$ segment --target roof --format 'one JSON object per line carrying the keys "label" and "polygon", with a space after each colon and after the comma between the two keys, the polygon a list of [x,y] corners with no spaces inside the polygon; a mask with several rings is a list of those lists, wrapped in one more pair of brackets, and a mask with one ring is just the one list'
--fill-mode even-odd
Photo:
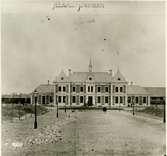
{"label": "roof", "polygon": [[30,94],[5,94],[1,96],[3,97],[1,98],[30,98]]}
{"label": "roof", "polygon": [[42,84],[38,86],[35,90],[39,93],[49,93],[54,92],[54,85],[50,84]]}
{"label": "roof", "polygon": [[158,96],[156,97],[161,96],[165,96],[165,87],[144,87],[144,89],[148,91],[151,95],[152,96]]}
{"label": "roof", "polygon": [[[86,82],[90,80],[89,79],[90,75],[92,77],[92,81],[91,79],[90,81],[95,82],[126,82],[125,78],[121,73],[119,69],[118,69],[116,74],[112,77],[111,73],[107,72],[92,72],[91,70],[88,72],[74,72],[69,74],[71,75],[66,75],[63,70],[60,73],[55,79],[54,82]],[[91,66],[91,61],[90,64]]]}
{"label": "roof", "polygon": [[140,86],[136,85],[128,85],[127,88],[127,94],[134,95],[149,95],[150,94],[147,90]]}
{"label": "roof", "polygon": [[70,80],[73,82],[84,82],[88,81],[89,76],[92,77],[94,83],[95,82],[111,82],[112,78],[112,76],[107,72],[75,72],[70,76]]}
{"label": "roof", "polygon": [[116,74],[114,76],[112,80],[114,82],[125,82],[126,81],[124,76],[122,74],[119,69],[118,69]]}
{"label": "roof", "polygon": [[69,77],[65,74],[63,70],[60,72],[60,73],[55,79],[56,82],[69,82]]}

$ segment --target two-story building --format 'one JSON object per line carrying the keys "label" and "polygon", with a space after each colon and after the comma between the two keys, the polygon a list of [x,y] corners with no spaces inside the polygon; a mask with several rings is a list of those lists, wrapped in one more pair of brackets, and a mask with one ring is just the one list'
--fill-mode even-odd
{"label": "two-story building", "polygon": [[[135,105],[149,106],[151,102],[150,101],[150,97],[153,98],[147,86],[147,88],[131,84],[129,85],[125,78],[122,74],[118,68],[117,72],[113,76],[112,69],[107,72],[93,72],[93,66],[90,60],[88,67],[88,72],[72,72],[70,68],[68,71],[68,74],[65,74],[63,70],[55,79],[52,84],[46,84],[38,86],[36,90],[38,93],[37,102],[40,104],[47,104],[52,103],[56,105],[57,104],[60,106],[80,106],[84,105],[95,106],[117,107],[130,106],[132,105],[132,100]],[[33,104],[34,98],[32,93],[31,97],[31,101]]]}

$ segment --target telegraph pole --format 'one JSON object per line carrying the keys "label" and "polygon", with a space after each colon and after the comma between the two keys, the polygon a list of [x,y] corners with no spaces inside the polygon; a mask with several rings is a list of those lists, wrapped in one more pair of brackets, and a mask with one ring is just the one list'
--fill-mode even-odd
{"label": "telegraph pole", "polygon": [[72,86],[71,81],[70,83],[70,111],[71,113],[71,108],[72,98],[71,98]]}
{"label": "telegraph pole", "polygon": [[19,113],[18,111],[19,115],[18,113],[19,117],[19,121],[20,119],[20,110],[21,104],[20,106],[21,102],[21,95],[20,93],[19,100]]}
{"label": "telegraph pole", "polygon": [[65,103],[65,114],[66,112],[66,101]]}
{"label": "telegraph pole", "polygon": [[[58,105],[57,96],[55,96],[55,100],[57,108],[57,113],[56,111],[57,117],[57,119],[59,115],[58,114]],[[55,87],[56,89],[56,85],[55,83]]]}
{"label": "telegraph pole", "polygon": [[54,104],[55,104],[57,108],[56,109],[56,115],[58,119],[58,105],[56,93],[56,81],[52,82],[54,83]]}
{"label": "telegraph pole", "polygon": [[[59,114],[58,116],[58,102],[56,94],[55,96],[55,100],[57,108],[56,112],[57,110],[56,115],[58,119]],[[56,82],[55,84],[55,94],[56,92]]]}
{"label": "telegraph pole", "polygon": [[163,98],[164,100],[164,113],[163,118],[163,122],[166,123],[166,104],[165,97]]}
{"label": "telegraph pole", "polygon": [[14,93],[12,96],[12,121],[13,123],[14,113],[14,109],[13,111],[14,107],[14,100],[15,102],[14,97]]}
{"label": "telegraph pole", "polygon": [[35,106],[35,118],[34,125],[34,129],[37,129],[37,107],[36,109],[37,105],[37,98],[36,97],[38,96],[35,96],[39,93],[35,90],[34,92],[34,96]]}
{"label": "telegraph pole", "polygon": [[133,117],[135,115],[134,110],[134,96],[132,96],[132,100],[133,112]]}

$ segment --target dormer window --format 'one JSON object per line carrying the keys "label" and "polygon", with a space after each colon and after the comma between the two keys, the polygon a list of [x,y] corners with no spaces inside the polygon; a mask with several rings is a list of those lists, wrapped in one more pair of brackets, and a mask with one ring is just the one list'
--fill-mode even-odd
{"label": "dormer window", "polygon": [[118,82],[119,81],[122,79],[118,78]]}
{"label": "dormer window", "polygon": [[61,80],[64,80],[64,77],[61,77]]}

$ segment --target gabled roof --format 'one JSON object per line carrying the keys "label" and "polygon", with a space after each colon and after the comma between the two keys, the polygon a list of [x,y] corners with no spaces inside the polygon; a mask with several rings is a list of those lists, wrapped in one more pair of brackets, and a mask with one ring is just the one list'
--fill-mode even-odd
{"label": "gabled roof", "polygon": [[114,82],[125,82],[126,81],[124,76],[122,74],[119,69],[118,69],[116,74],[114,76],[112,80]]}
{"label": "gabled roof", "polygon": [[65,74],[63,70],[62,70],[58,76],[56,77],[55,81],[58,82],[69,82],[69,77]]}
{"label": "gabled roof", "polygon": [[165,87],[144,87],[144,89],[148,91],[151,95],[152,96],[158,96],[156,97],[161,96],[165,96]]}
{"label": "gabled roof", "polygon": [[35,90],[39,93],[49,93],[54,92],[54,85],[50,84],[42,84],[38,86]]}
{"label": "gabled roof", "polygon": [[150,94],[147,90],[140,86],[136,85],[128,85],[127,88],[127,94],[132,95],[149,95]]}
{"label": "gabled roof", "polygon": [[12,98],[14,96],[11,94],[6,94],[2,95],[2,98]]}
{"label": "gabled roof", "polygon": [[70,80],[73,82],[85,82],[87,81],[89,76],[92,76],[94,80],[91,81],[96,82],[111,82],[112,78],[110,74],[107,72],[75,72],[70,76]]}
{"label": "gabled roof", "polygon": [[71,82],[85,82],[87,78],[88,74],[87,73],[89,72],[73,72],[70,76],[69,78]]}
{"label": "gabled roof", "polygon": [[30,94],[5,94],[1,96],[3,97],[1,98],[30,98]]}

